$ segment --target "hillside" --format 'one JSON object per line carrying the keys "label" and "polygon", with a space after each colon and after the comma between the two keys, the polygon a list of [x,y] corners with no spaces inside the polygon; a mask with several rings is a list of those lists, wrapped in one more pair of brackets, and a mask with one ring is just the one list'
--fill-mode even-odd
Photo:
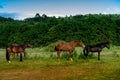
{"label": "hillside", "polygon": [[53,16],[54,17],[50,17],[44,14],[42,16],[38,15],[40,16],[36,15],[36,16],[31,18],[27,18],[23,20],[15,20],[10,18],[6,18],[0,17],[0,47],[4,47],[13,43],[23,44],[26,43],[30,43],[35,47],[45,46],[50,44],[54,42],[60,41],[60,40],[64,41],[81,40],[86,44],[95,44],[101,42],[109,41],[112,44],[116,45],[120,45],[119,40],[120,42],[120,15],[118,14],[106,14],[108,15],[102,14],[95,14],[77,15],[73,16],[59,17],[57,18]]}

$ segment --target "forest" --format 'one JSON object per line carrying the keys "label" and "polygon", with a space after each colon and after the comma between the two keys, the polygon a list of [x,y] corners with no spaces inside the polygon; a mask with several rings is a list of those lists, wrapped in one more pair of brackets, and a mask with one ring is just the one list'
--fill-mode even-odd
{"label": "forest", "polygon": [[54,16],[50,17],[45,14],[41,15],[38,14],[40,13],[35,13],[37,14],[33,17],[27,18],[23,20],[17,20],[10,18],[8,18],[0,17],[0,46],[1,48],[5,48],[6,46],[14,43],[23,44],[30,43],[35,47],[39,47],[46,46],[52,43],[54,43],[58,41],[67,41],[65,42],[76,40],[81,40],[85,43],[83,44],[91,44],[89,45],[95,44],[100,42],[104,42],[109,41],[111,44],[119,46],[120,44],[120,14],[89,14],[83,15],[79,14],[79,15],[60,17],[56,17]]}

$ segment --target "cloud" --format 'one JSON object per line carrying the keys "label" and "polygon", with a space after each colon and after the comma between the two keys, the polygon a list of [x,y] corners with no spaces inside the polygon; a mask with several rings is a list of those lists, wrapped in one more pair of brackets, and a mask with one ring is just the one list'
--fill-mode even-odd
{"label": "cloud", "polygon": [[120,12],[120,8],[116,7],[109,7],[111,8],[106,8],[104,11],[105,14],[119,14]]}
{"label": "cloud", "polygon": [[7,18],[14,18],[12,19],[22,20],[26,18],[33,17],[36,15],[33,13],[13,13],[3,12],[5,13],[0,13],[0,16]]}
{"label": "cloud", "polygon": [[19,15],[17,15],[16,19],[21,20],[25,19],[26,18],[34,17],[36,15],[33,13],[19,13]]}
{"label": "cloud", "polygon": [[15,19],[20,15],[17,13],[8,13],[4,12],[6,13],[0,13],[0,16],[7,18],[11,18]]}
{"label": "cloud", "polygon": [[115,7],[110,10],[115,13],[120,13],[120,8],[116,7]]}

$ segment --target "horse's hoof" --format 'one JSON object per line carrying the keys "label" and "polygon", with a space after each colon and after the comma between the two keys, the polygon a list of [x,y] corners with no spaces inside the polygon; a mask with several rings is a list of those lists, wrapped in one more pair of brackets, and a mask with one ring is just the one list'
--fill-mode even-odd
{"label": "horse's hoof", "polygon": [[11,61],[8,61],[8,63],[11,63]]}
{"label": "horse's hoof", "polygon": [[69,58],[68,61],[73,61],[73,59],[71,58]]}
{"label": "horse's hoof", "polygon": [[71,59],[70,57],[70,61],[73,61],[72,57]]}

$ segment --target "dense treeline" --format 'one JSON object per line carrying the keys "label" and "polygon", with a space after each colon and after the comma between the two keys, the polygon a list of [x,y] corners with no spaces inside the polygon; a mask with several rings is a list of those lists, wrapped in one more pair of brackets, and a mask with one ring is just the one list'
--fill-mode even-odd
{"label": "dense treeline", "polygon": [[59,18],[53,17],[48,17],[48,16],[44,14],[41,17],[38,13],[32,18],[27,18],[23,20],[15,20],[10,18],[6,18],[0,17],[0,47],[4,47],[13,43],[17,43],[21,44],[26,43],[30,43],[34,45],[36,47],[41,46],[45,46],[50,44],[51,43],[61,40],[68,41],[77,40],[81,40],[86,44],[95,44],[95,43],[108,41],[115,45],[120,45],[120,15],[118,14],[111,14],[107,15],[103,14],[94,14],[80,15],[61,17],[57,17]]}

